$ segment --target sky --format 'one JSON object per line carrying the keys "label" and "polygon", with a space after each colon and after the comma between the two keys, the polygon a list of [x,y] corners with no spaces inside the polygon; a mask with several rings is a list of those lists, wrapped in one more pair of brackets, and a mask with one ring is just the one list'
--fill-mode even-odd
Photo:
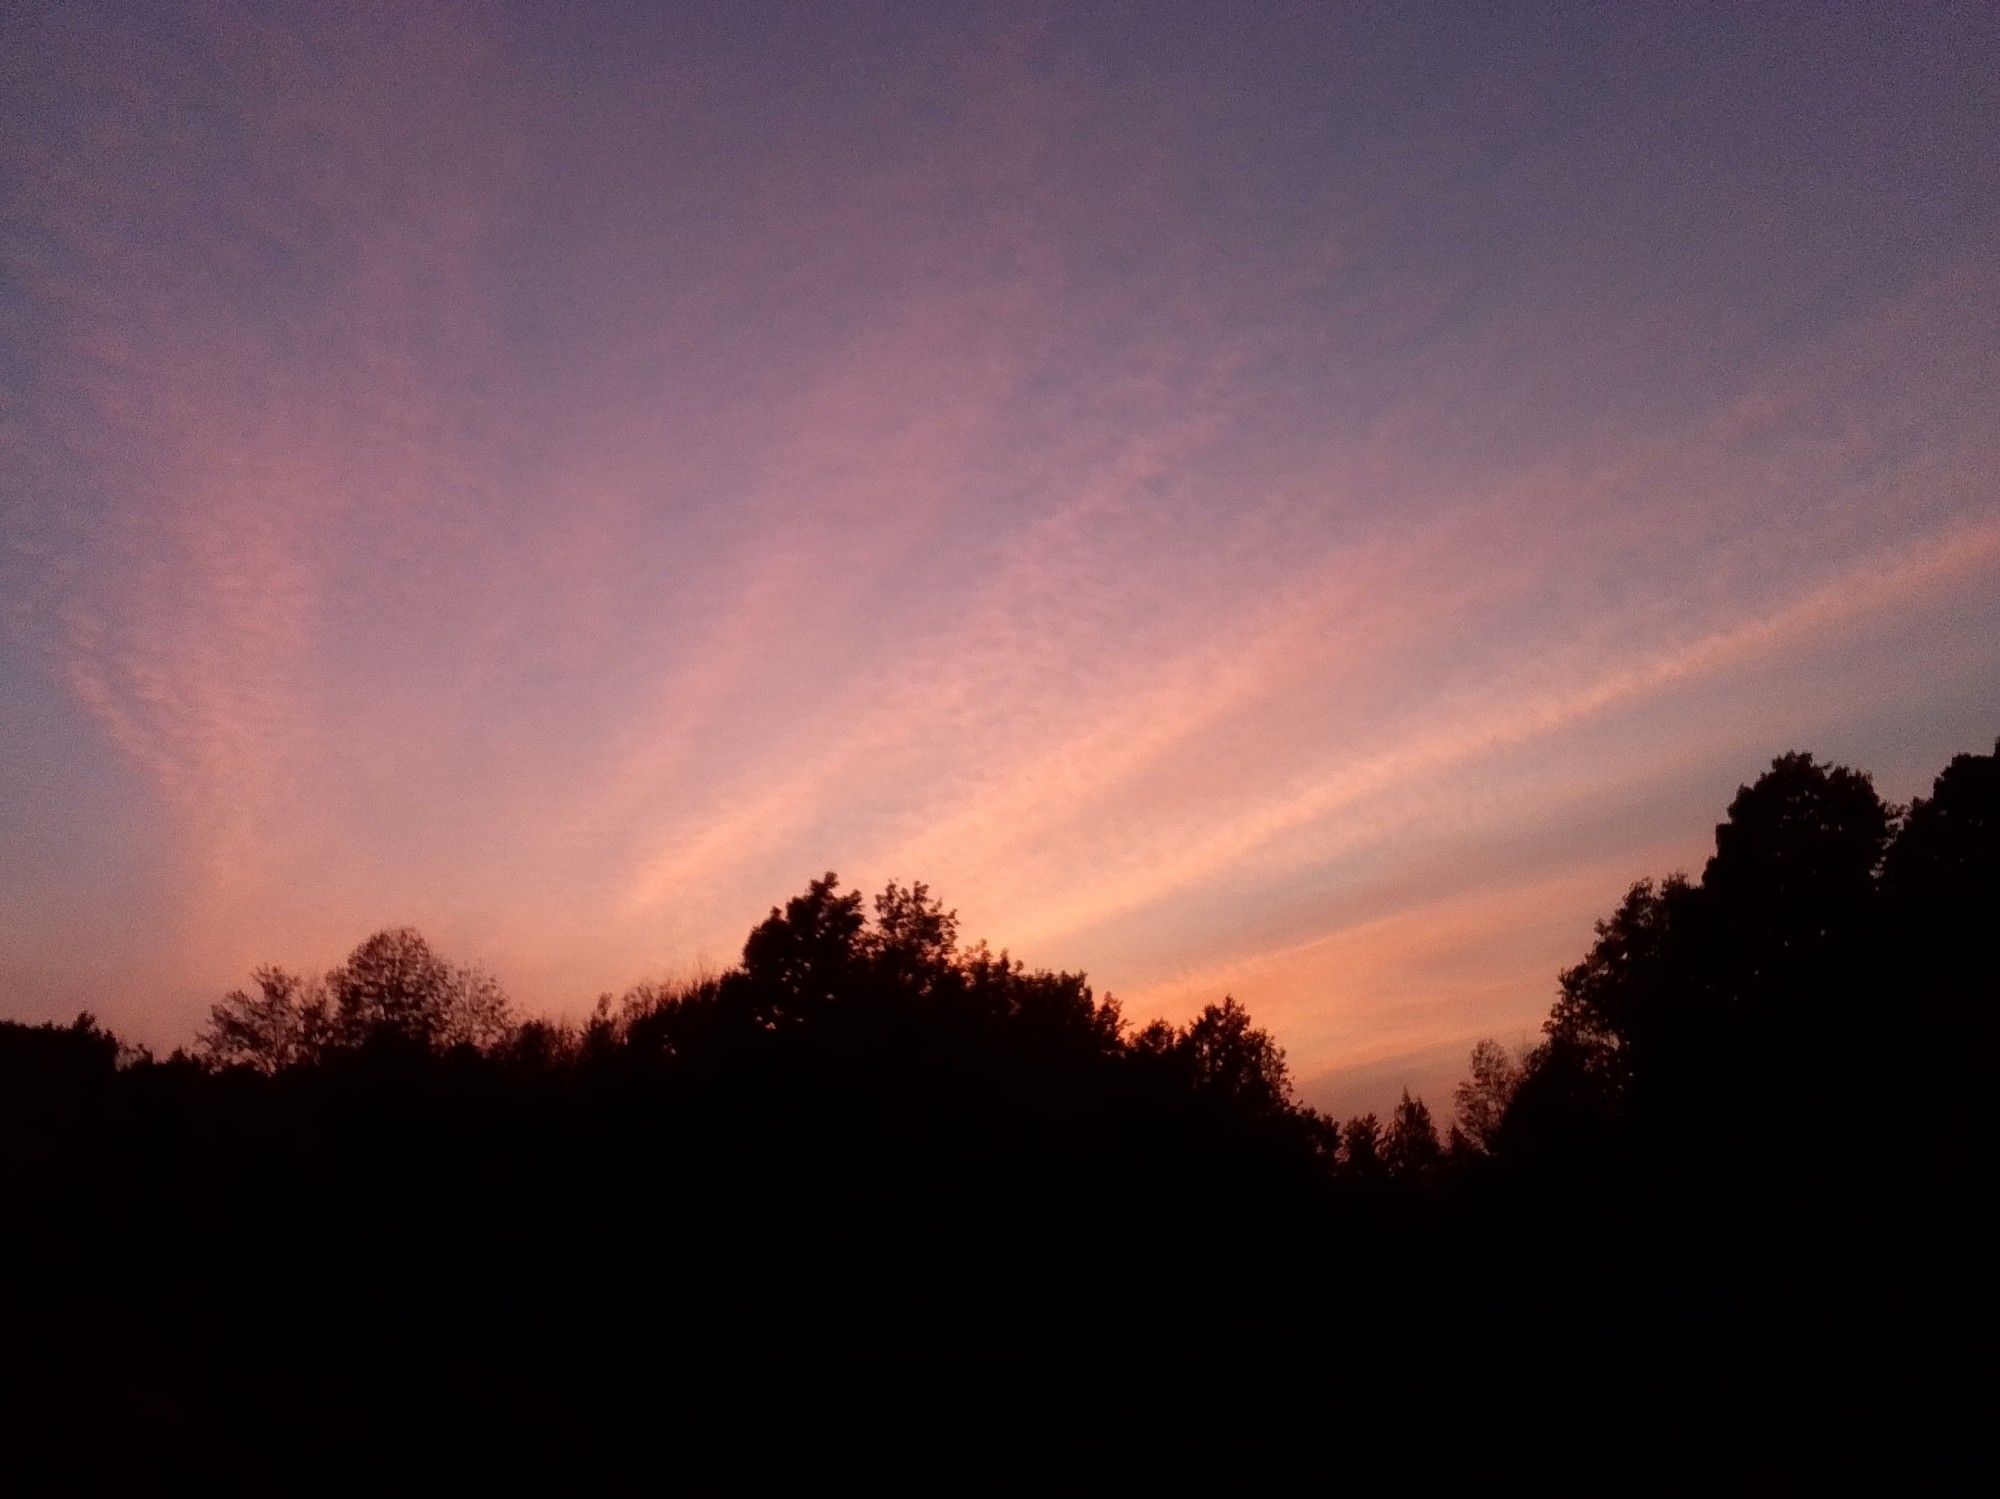
{"label": "sky", "polygon": [[127,1038],[170,1048],[259,963],[323,969],[376,928],[406,923],[499,976],[523,1010],[578,1015],[601,991],[730,964],[751,924],[827,869],[864,890],[922,879],[979,935],[1037,965],[1085,970],[1135,1018],[1181,1018],[1231,992],[1277,1037],[1309,1102],[1379,1109],[1407,1084],[1442,1103],[1476,1038],[1532,1038],[1567,966],[1634,879],[1699,865],[1734,789],[1793,748],[1867,768],[1899,800],[2000,726],[2000,8],[1926,5],[133,5],[13,3],[0,18],[0,443],[0,1015],[37,1021],[91,1010]]}

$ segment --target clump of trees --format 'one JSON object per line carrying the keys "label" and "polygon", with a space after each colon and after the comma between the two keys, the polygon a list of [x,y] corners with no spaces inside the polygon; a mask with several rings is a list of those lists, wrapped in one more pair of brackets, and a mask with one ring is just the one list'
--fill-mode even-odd
{"label": "clump of trees", "polygon": [[[863,898],[828,874],[768,914],[725,973],[603,997],[582,1024],[516,1017],[490,974],[444,960],[413,930],[380,931],[319,978],[268,966],[216,1005],[191,1055],[131,1052],[95,1022],[0,1028],[0,1184],[19,1230],[0,1244],[0,1287],[16,1342],[105,1398],[189,1427],[210,1419],[221,1380],[235,1427],[284,1425],[369,1391],[358,1431],[405,1407],[514,1433],[559,1411],[601,1436],[609,1403],[635,1431],[678,1414],[691,1441],[710,1372],[753,1357],[768,1430],[819,1434],[772,1450],[807,1454],[887,1418],[912,1450],[949,1432],[983,1488],[1315,1482],[1335,1451],[1348,1474],[1402,1489],[1517,1478],[1572,1488],[1688,1487],[1716,1473],[1961,1478],[1987,1415],[1977,1396],[1996,1324],[1979,1190],[1994,1157],[1984,1073],[1993,1048],[2000,875],[2000,755],[1959,755],[1909,808],[1884,803],[1865,774],[1793,753],[1736,793],[1703,870],[1633,884],[1557,987],[1540,1041],[1520,1055],[1481,1041],[1443,1129],[1421,1098],[1338,1122],[1296,1099],[1281,1048],[1229,997],[1182,1024],[1133,1024],[1081,974],[1037,969],[976,943],[922,883]],[[648,1373],[580,1397],[577,1370],[631,1366],[643,1347]],[[914,1348],[926,1373],[885,1393],[871,1382]],[[769,1370],[782,1363],[810,1396],[776,1404]],[[348,1371],[304,1395],[316,1369]]]}
{"label": "clump of trees", "polygon": [[1828,1112],[1851,1112],[1860,1089],[1907,1088],[1908,1077],[1861,1081],[1892,1058],[1921,1061],[1933,1077],[1957,1075],[1967,1046],[1990,1040],[1991,1004],[1969,1002],[1972,990],[1992,992],[1994,916],[2000,905],[2000,751],[1959,756],[1937,778],[1932,794],[1903,809],[1881,799],[1868,775],[1795,753],[1782,756],[1733,799],[1701,876],[1640,880],[1596,927],[1596,940],[1581,962],[1562,973],[1542,1042],[1517,1062],[1494,1042],[1481,1042],[1456,1096],[1458,1141],[1484,1154],[1530,1155],[1559,1147],[1640,1152],[1686,1161],[1735,1155],[1746,1137],[1770,1140],[1828,1126]]}
{"label": "clump of trees", "polygon": [[1331,1150],[1337,1128],[1295,1099],[1283,1052],[1232,997],[1211,1005],[1181,1028],[1158,1020],[1132,1033],[1113,998],[1098,996],[1082,974],[1035,970],[982,944],[961,948],[956,917],[922,883],[887,886],[868,908],[830,872],[777,909],[748,935],[740,964],[721,975],[682,985],[640,984],[616,999],[604,995],[584,1026],[516,1019],[496,980],[476,967],[448,964],[415,930],[401,928],[373,934],[321,980],[269,966],[255,971],[256,989],[233,991],[214,1007],[195,1054],[210,1069],[240,1068],[272,1076],[376,1048],[487,1057],[496,1065],[673,1064],[692,1071],[809,1051],[843,1067],[877,1069],[892,1055],[901,1065],[1000,1068],[1073,1076],[1122,1068],[1167,1092]]}
{"label": "clump of trees", "polygon": [[[1363,1181],[1424,1178],[1444,1166],[1448,1154],[1425,1102],[1405,1094],[1386,1126],[1371,1113],[1341,1123],[1297,1100],[1283,1050],[1233,996],[1208,1005],[1182,1026],[1158,1019],[1133,1029],[1111,996],[1099,997],[1082,974],[1035,970],[983,943],[961,948],[958,920],[923,883],[888,885],[868,906],[830,872],[769,914],[749,935],[738,967],[682,985],[640,983],[616,998],[605,994],[584,1026],[516,1018],[496,980],[477,967],[449,964],[409,927],[377,932],[321,979],[266,965],[254,972],[255,990],[234,990],[213,1007],[194,1053],[205,1067],[273,1075],[373,1049],[490,1057],[496,1064],[575,1065],[614,1056],[693,1068],[734,1062],[792,1039],[832,1051],[864,1043],[872,1067],[894,1053],[915,1068],[979,1057],[984,1068],[1017,1064],[1026,1073],[1126,1075],[1122,1082],[1284,1138],[1300,1157],[1316,1159],[1332,1177]],[[1450,1149],[1463,1154],[1470,1143],[1456,1134]]]}
{"label": "clump of trees", "polygon": [[321,1061],[333,1052],[394,1045],[431,1050],[488,1049],[512,1034],[516,1023],[498,981],[475,966],[447,964],[418,932],[406,927],[379,931],[357,946],[343,963],[318,980],[269,965],[254,971],[255,991],[235,990],[212,1008],[209,1023],[197,1037],[200,1056],[218,1067],[244,1066],[268,1073]]}

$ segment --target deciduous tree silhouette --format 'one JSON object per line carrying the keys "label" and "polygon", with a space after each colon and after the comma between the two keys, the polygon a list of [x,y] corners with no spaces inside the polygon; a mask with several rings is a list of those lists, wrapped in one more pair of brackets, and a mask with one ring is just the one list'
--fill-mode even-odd
{"label": "deciduous tree silhouette", "polygon": [[2000,909],[2000,743],[1990,755],[1957,755],[1936,778],[1931,795],[1913,801],[1885,858],[1881,885],[1904,929],[1943,949],[1992,952],[1994,944],[1993,912]]}
{"label": "deciduous tree silhouette", "polygon": [[395,928],[371,935],[320,983],[271,965],[255,971],[256,992],[233,991],[211,1009],[209,1024],[197,1038],[202,1055],[220,1065],[243,1065],[269,1074],[314,1060],[328,1050],[391,1042],[423,1050],[495,1046],[513,1035],[511,1009],[496,979],[477,968],[446,963],[413,928]]}
{"label": "deciduous tree silhouette", "polygon": [[1373,1183],[1386,1175],[1381,1124],[1377,1116],[1370,1112],[1349,1119],[1339,1126],[1340,1155],[1339,1160],[1341,1172],[1351,1181],[1358,1183]]}
{"label": "deciduous tree silhouette", "polygon": [[244,1065],[269,1074],[315,1058],[333,1037],[333,1017],[323,984],[272,965],[254,970],[255,992],[235,989],[211,1009],[209,1024],[197,1037],[200,1052],[219,1065]]}
{"label": "deciduous tree silhouette", "polygon": [[[759,922],[728,972],[604,997],[586,1022],[513,1021],[494,979],[445,961],[408,928],[375,933],[320,982],[271,966],[213,1008],[197,1061],[128,1051],[87,1016],[68,1026],[0,1024],[0,1195],[13,1215],[0,1250],[0,1314],[45,1403],[156,1413],[155,1442],[229,1412],[237,1432],[318,1423],[295,1451],[386,1451],[387,1411],[515,1439],[553,1420],[573,1454],[610,1431],[675,1431],[676,1459],[713,1426],[709,1371],[739,1359],[772,1452],[822,1454],[830,1433],[866,1428],[915,1449],[960,1422],[988,1487],[1304,1487],[1323,1480],[1329,1451],[1380,1487],[1688,1488],[1724,1473],[1873,1477],[1881,1488],[1946,1488],[1980,1467],[1994,1314],[1979,1191],[1995,1156],[1984,1074],[1995,1045],[1995,911],[2000,908],[2000,754],[1957,757],[1900,821],[1861,773],[1788,754],[1736,795],[1698,882],[1676,875],[1631,886],[1558,987],[1541,1042],[1520,1060],[1482,1041],[1458,1090],[1448,1155],[1420,1098],[1339,1126],[1294,1098],[1282,1051],[1234,998],[1135,1028],[1084,979],[961,943],[956,917],[921,884],[890,885],[868,905],[828,873]],[[671,1350],[642,1378],[624,1374],[634,1348]],[[580,1399],[575,1370],[619,1368]]]}
{"label": "deciduous tree silhouette", "polygon": [[865,933],[857,933],[854,941],[862,957],[876,966],[886,983],[902,985],[922,994],[930,991],[956,968],[958,923],[955,912],[945,910],[921,881],[907,888],[891,883],[874,900],[874,921]]}
{"label": "deciduous tree silhouette", "polygon": [[1768,1110],[1823,1064],[1825,1049],[1863,1003],[1878,927],[1876,878],[1895,826],[1897,811],[1880,800],[1867,775],[1789,753],[1734,798],[1698,885],[1678,875],[1636,883],[1613,914],[1597,924],[1597,939],[1582,962],[1561,975],[1559,998],[1545,1027],[1549,1043],[1530,1056],[1517,1102],[1536,1116],[1535,1134],[1562,1126],[1580,1133],[1600,1130],[1613,1118],[1629,1118],[1662,1148],[1722,1154],[1749,1110]]}
{"label": "deciduous tree silhouette", "polygon": [[505,1033],[509,1019],[507,1005],[496,983],[476,970],[454,967],[440,958],[413,928],[398,928],[380,931],[364,941],[327,978],[336,1036],[347,1045],[391,1038],[425,1048],[493,1042]]}
{"label": "deciduous tree silhouette", "polygon": [[1578,1069],[1615,1098],[1622,1097],[1637,1075],[1651,1075],[1661,1063],[1671,1068],[1674,1047],[1707,1043],[1716,1015],[1707,1010],[1715,998],[1711,977],[1695,966],[1700,937],[1690,932],[1699,919],[1696,892],[1678,875],[1659,882],[1644,879],[1631,888],[1613,915],[1596,923],[1596,940],[1583,961],[1561,974],[1558,998],[1546,1026],[1547,1035],[1562,1044],[1565,1064]]}
{"label": "deciduous tree silhouette", "polygon": [[1381,1149],[1384,1160],[1391,1174],[1406,1181],[1420,1181],[1430,1176],[1442,1163],[1444,1152],[1430,1111],[1421,1099],[1413,1099],[1406,1087],[1395,1109]]}
{"label": "deciduous tree silhouette", "polygon": [[1469,1058],[1469,1076],[1457,1085],[1454,1095],[1455,1118],[1452,1131],[1454,1142],[1484,1154],[1493,1151],[1502,1122],[1520,1080],[1520,1067],[1497,1041],[1485,1038],[1475,1045]]}
{"label": "deciduous tree silhouette", "polygon": [[756,998],[759,1022],[768,1028],[808,1018],[831,1002],[850,981],[861,954],[860,940],[866,923],[860,892],[838,893],[838,879],[831,871],[780,909],[773,908],[769,917],[750,934],[743,951],[742,976]]}
{"label": "deciduous tree silhouette", "polygon": [[1207,1005],[1177,1038],[1173,1048],[1200,1093],[1225,1100],[1251,1114],[1277,1114],[1290,1106],[1290,1082],[1283,1052],[1264,1031],[1254,1026],[1246,1009],[1231,996],[1219,1003]]}
{"label": "deciduous tree silhouette", "polygon": [[1869,775],[1796,753],[1776,757],[1767,773],[1738,791],[1716,833],[1716,850],[1704,869],[1701,886],[1726,910],[1741,933],[1753,935],[1760,953],[1810,947],[1838,931],[1843,917],[1852,920],[1864,916],[1873,898],[1873,883],[1895,827],[1896,811],[1878,798]]}

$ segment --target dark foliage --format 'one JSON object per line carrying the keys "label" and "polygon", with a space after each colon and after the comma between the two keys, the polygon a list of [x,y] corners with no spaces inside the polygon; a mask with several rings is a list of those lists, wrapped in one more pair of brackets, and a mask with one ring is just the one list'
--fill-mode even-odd
{"label": "dark foliage", "polygon": [[110,1456],[177,1455],[283,1487],[498,1480],[511,1489],[575,1485],[637,1459],[647,1481],[736,1488],[830,1482],[1064,1491],[1525,1485],[1622,1491],[1806,1489],[1835,1477],[1903,1488],[1981,1487],[1999,1476],[1985,1399],[1993,1323],[1980,1189],[1993,1155],[1982,1077],[1993,1037],[1995,916],[2000,913],[2000,756],[1959,756],[1907,814],[1880,802],[1866,776],[1790,754],[1734,799],[1703,875],[1636,884],[1561,983],[1542,1043],[1520,1059],[1481,1043],[1445,1139],[1421,1099],[1338,1124],[1294,1100],[1282,1053],[1235,1000],[1135,1029],[1084,980],[960,943],[956,919],[920,883],[864,901],[826,875],[755,927],[735,969],[695,983],[639,986],[580,1025],[514,1020],[490,977],[443,961],[414,931],[377,933],[323,980],[266,967],[216,1006],[196,1056],[130,1053],[86,1015],[69,1027],[0,1024],[5,1323],[34,1431],[82,1472]]}

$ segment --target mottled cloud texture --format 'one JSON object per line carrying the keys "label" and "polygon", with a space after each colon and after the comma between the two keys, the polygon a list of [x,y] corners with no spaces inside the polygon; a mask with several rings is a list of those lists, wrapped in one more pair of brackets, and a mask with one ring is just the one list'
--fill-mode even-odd
{"label": "mottled cloud texture", "polygon": [[97,7],[22,3],[5,16],[6,341],[0,1010],[38,1018],[90,1006],[123,1031],[171,1044],[255,961],[324,964],[376,925],[410,921],[558,1012],[641,976],[730,959],[750,922],[814,874],[929,880],[978,932],[1038,962],[1087,968],[1138,1012],[1180,1015],[1229,989],[1277,1033],[1315,1100],[1344,1106],[1447,1082],[1473,1038],[1531,1032],[1565,963],[1631,878],[1694,862],[1734,785],[1794,746],[1863,763],[1905,797],[1951,752],[1991,741],[2000,689],[2000,350],[1995,12],[1985,7],[1536,10],[1532,23],[1457,7]]}

